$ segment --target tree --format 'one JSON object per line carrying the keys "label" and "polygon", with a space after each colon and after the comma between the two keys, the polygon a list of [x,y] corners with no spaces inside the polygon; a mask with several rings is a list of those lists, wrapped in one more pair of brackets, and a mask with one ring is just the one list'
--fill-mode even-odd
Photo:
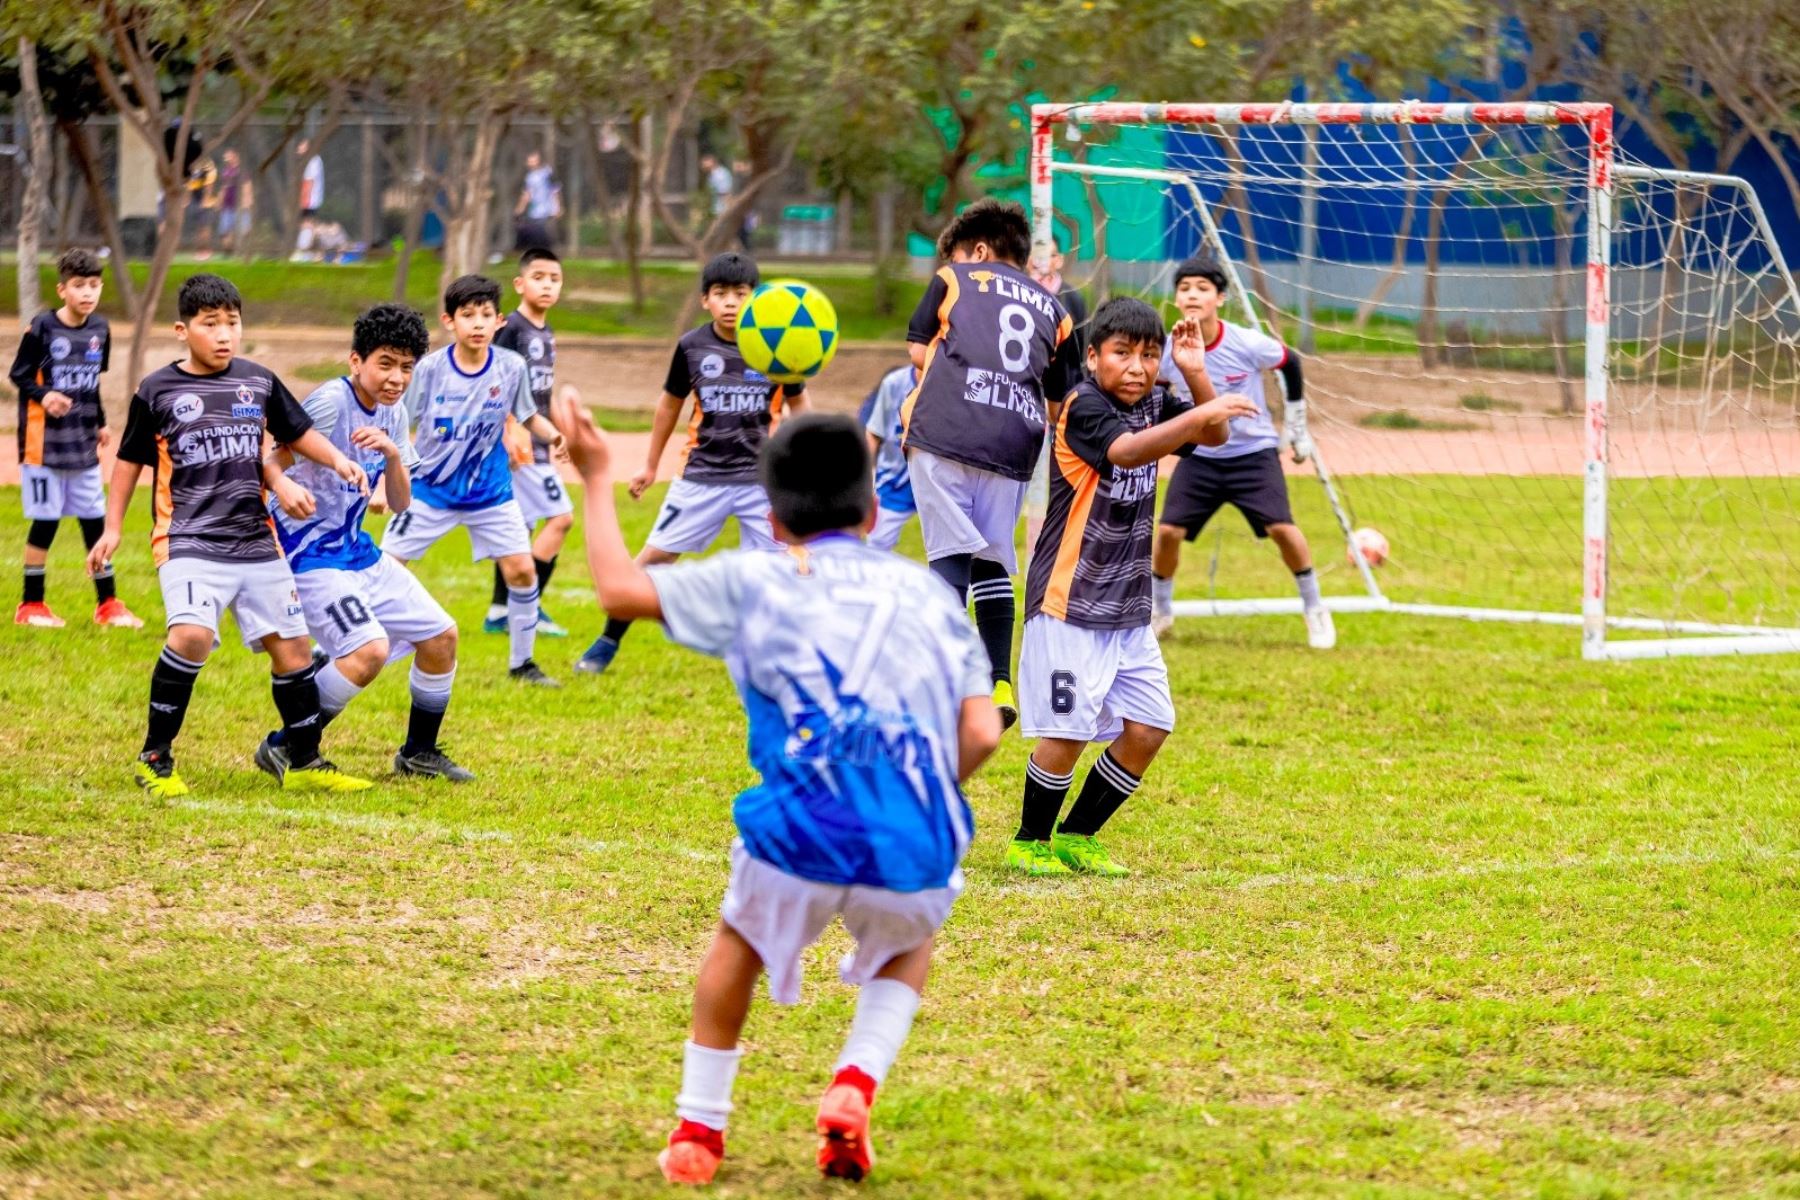
{"label": "tree", "polygon": [[28,37],[19,37],[18,46],[21,105],[28,129],[28,146],[23,162],[26,184],[18,226],[17,245],[17,289],[19,317],[22,326],[29,324],[38,306],[42,288],[39,278],[39,237],[46,207],[50,161],[49,124],[38,79],[36,46]]}

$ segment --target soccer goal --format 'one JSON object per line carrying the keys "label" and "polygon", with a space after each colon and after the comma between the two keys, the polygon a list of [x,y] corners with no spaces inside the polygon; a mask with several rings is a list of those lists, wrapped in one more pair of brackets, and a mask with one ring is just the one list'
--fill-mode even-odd
{"label": "soccer goal", "polygon": [[[1580,627],[1584,657],[1599,659],[1800,651],[1800,295],[1755,193],[1741,178],[1653,168],[1634,161],[1614,143],[1611,106],[1573,103],[1147,104],[1106,102],[1033,106],[1030,178],[1036,257],[1068,246],[1065,273],[1096,296],[1139,294],[1167,311],[1173,264],[1206,246],[1225,262],[1231,286],[1222,317],[1267,329],[1304,355],[1311,431],[1321,453],[1307,466],[1318,492],[1291,485],[1333,609]],[[1210,561],[1208,595],[1178,597],[1179,616],[1298,613],[1273,551],[1252,549],[1246,528],[1226,511],[1198,545]],[[1352,528],[1367,525],[1388,537],[1392,556],[1377,569],[1348,553]]]}

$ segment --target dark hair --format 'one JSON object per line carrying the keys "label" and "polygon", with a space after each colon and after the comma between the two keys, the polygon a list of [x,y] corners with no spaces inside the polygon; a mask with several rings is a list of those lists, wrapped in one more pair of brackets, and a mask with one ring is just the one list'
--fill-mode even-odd
{"label": "dark hair", "polygon": [[1087,332],[1088,345],[1097,349],[1113,336],[1123,336],[1131,345],[1152,344],[1160,348],[1164,344],[1166,335],[1163,321],[1155,309],[1139,299],[1125,296],[1108,299],[1096,311]]}
{"label": "dark hair", "polygon": [[387,348],[410,355],[416,360],[429,351],[429,335],[422,315],[408,306],[392,303],[383,303],[371,307],[358,317],[353,328],[352,350],[360,358],[366,359],[380,349]]}
{"label": "dark hair", "polygon": [[78,248],[71,248],[60,255],[57,261],[59,282],[65,282],[75,278],[89,278],[102,276],[103,266],[98,256],[89,250]]}
{"label": "dark hair", "polygon": [[785,419],[763,447],[758,470],[774,516],[795,536],[804,537],[819,533],[860,527],[874,506],[873,484],[867,437],[861,426],[848,414],[803,414]]}
{"label": "dark hair", "polygon": [[526,249],[519,259],[518,270],[523,275],[535,262],[546,261],[560,265],[560,258],[548,247],[537,246]]}
{"label": "dark hair", "polygon": [[699,291],[704,295],[714,286],[746,286],[754,288],[760,284],[760,273],[755,261],[748,256],[737,252],[727,252],[717,255],[707,262],[702,272]]}
{"label": "dark hair", "polygon": [[216,274],[202,273],[187,277],[178,291],[178,317],[183,322],[190,321],[204,310],[223,309],[242,313],[242,299],[238,289],[228,280]]}
{"label": "dark hair", "polygon": [[501,294],[500,285],[495,281],[482,275],[470,274],[455,279],[446,289],[444,295],[444,314],[453,316],[463,307],[480,304],[484,302],[491,304],[498,311]]}
{"label": "dark hair", "polygon": [[1211,281],[1222,297],[1229,289],[1228,277],[1218,259],[1208,252],[1202,251],[1180,263],[1176,268],[1171,283],[1172,288],[1178,287],[1184,278],[1199,277]]}
{"label": "dark hair", "polygon": [[1029,260],[1031,249],[1031,229],[1024,210],[1019,204],[986,197],[976,201],[952,218],[939,237],[936,248],[940,258],[949,259],[957,249],[965,249],[979,242],[986,242],[996,259],[1021,268]]}

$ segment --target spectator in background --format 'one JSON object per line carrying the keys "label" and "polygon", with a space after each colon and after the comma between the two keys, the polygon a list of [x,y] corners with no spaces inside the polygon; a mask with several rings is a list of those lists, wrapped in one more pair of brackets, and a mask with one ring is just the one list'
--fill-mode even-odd
{"label": "spectator in background", "polygon": [[253,206],[252,181],[243,169],[240,156],[235,150],[227,149],[222,154],[222,165],[218,179],[217,231],[221,253],[232,254],[244,249],[248,237]]}
{"label": "spectator in background", "polygon": [[729,206],[732,200],[736,182],[732,172],[717,156],[709,152],[701,157],[699,164],[710,203],[709,219],[716,220]]}
{"label": "spectator in background", "polygon": [[515,207],[515,250],[521,252],[534,248],[555,249],[552,222],[562,215],[560,184],[555,180],[553,168],[543,162],[542,155],[535,151],[527,155],[524,182]]}
{"label": "spectator in background", "polygon": [[1087,330],[1090,320],[1090,313],[1085,299],[1081,292],[1063,279],[1062,274],[1068,242],[1067,234],[1059,227],[1055,230],[1053,249],[1047,264],[1039,264],[1034,260],[1031,265],[1031,275],[1040,285],[1056,296],[1072,320],[1077,361],[1086,363]]}
{"label": "spectator in background", "polygon": [[296,148],[296,156],[303,164],[300,189],[300,231],[296,249],[302,252],[310,252],[314,239],[313,228],[325,199],[325,175],[322,157],[314,151],[310,139],[301,139]]}
{"label": "spectator in background", "polygon": [[[747,254],[751,253],[753,235],[759,224],[760,218],[754,207],[744,213],[738,232],[738,239],[743,250]],[[739,160],[731,164],[736,178],[748,178],[751,174],[751,166],[750,162]]]}

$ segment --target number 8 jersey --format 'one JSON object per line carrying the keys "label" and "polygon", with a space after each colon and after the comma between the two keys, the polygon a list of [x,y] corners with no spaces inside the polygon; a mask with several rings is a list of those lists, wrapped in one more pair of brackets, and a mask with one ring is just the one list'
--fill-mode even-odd
{"label": "number 8 jersey", "polygon": [[1046,398],[1060,401],[1081,377],[1071,320],[1057,299],[1022,271],[1004,262],[949,264],[939,269],[909,324],[908,341],[929,346],[921,378],[904,411],[904,446],[1020,481],[1030,480],[1044,442]]}

